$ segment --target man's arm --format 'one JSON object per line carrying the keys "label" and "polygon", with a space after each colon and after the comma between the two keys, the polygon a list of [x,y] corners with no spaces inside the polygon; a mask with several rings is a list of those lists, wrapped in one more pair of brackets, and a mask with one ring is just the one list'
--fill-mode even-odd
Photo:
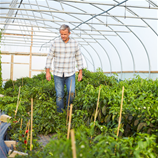
{"label": "man's arm", "polygon": [[81,81],[82,79],[82,70],[83,69],[79,70],[78,79],[78,81]]}
{"label": "man's arm", "polygon": [[79,70],[78,79],[78,81],[81,81],[82,80],[82,76],[83,62],[82,57],[78,43],[77,44],[77,48],[75,58],[76,58],[77,66]]}
{"label": "man's arm", "polygon": [[50,69],[48,67],[46,70],[46,78],[49,82],[51,80]]}
{"label": "man's arm", "polygon": [[51,76],[50,72],[52,61],[54,54],[54,43],[52,43],[50,47],[50,48],[46,61],[46,68],[45,66],[46,70],[46,78],[49,82],[51,80]]}

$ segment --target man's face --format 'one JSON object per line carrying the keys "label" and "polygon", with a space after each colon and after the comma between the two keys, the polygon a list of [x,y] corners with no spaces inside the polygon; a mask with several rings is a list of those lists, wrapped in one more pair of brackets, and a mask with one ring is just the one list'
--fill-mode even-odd
{"label": "man's face", "polygon": [[68,29],[64,29],[66,30],[60,30],[60,34],[62,39],[64,42],[68,42],[69,38],[70,32],[68,32]]}

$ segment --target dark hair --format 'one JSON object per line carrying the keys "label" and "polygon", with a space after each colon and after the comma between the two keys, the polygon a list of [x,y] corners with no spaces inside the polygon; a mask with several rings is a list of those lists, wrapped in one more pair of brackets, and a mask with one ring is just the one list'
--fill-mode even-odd
{"label": "dark hair", "polygon": [[63,24],[63,26],[62,24],[59,31],[62,30],[66,30],[67,28],[69,33],[70,31],[70,27],[68,25]]}

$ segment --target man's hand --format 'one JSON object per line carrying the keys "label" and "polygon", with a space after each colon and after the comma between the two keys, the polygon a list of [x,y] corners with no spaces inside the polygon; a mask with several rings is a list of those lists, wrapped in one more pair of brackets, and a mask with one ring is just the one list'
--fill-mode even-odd
{"label": "man's hand", "polygon": [[82,70],[79,70],[78,79],[78,81],[81,81],[82,79]]}
{"label": "man's hand", "polygon": [[51,79],[51,77],[49,69],[46,69],[46,78],[49,82]]}

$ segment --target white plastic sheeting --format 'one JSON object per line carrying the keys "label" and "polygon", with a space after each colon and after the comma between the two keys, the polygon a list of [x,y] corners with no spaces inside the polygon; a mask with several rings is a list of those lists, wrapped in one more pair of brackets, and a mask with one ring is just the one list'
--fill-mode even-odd
{"label": "white plastic sheeting", "polygon": [[[153,71],[158,71],[158,5],[158,1],[146,0],[130,0],[116,7],[115,6],[124,1],[123,0],[99,1],[63,0],[17,0],[19,1],[11,0],[1,0],[0,5],[0,28],[3,29],[2,46],[1,50],[6,51],[13,52],[17,51],[22,52],[30,52],[31,35],[31,27],[33,27],[34,34],[33,39],[33,52],[47,53],[49,50],[50,41],[59,35],[59,28],[61,24],[68,24],[72,30],[71,33],[71,37],[76,39],[80,43],[81,49],[85,63],[85,66],[91,71],[95,71],[98,67],[102,68],[104,72],[122,71],[133,71],[133,73],[140,71],[148,71],[148,77],[151,77],[150,72]],[[33,66],[44,70],[45,62],[45,57],[42,58],[34,57]],[[8,78],[6,70],[8,65],[4,65],[2,66],[4,78]],[[20,72],[28,71],[27,65],[23,65]],[[10,60],[8,56],[2,56],[2,61],[8,61]],[[21,77],[16,71],[16,76],[14,73],[14,78]],[[15,60],[28,60],[26,59],[20,59],[15,56]],[[94,16],[96,17],[85,23],[89,19]],[[15,69],[19,69],[16,64]],[[107,11],[107,13],[99,14]],[[14,34],[21,34],[17,36]],[[80,26],[76,28],[79,24]]]}

